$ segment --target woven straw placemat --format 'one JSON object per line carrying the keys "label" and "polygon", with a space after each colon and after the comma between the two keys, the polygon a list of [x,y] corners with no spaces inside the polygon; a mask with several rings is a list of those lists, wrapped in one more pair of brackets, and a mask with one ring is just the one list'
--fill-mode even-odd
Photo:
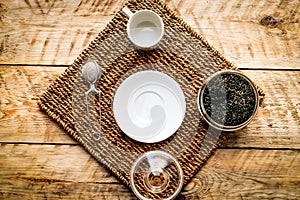
{"label": "woven straw placemat", "polygon": [[[239,70],[233,64],[228,61],[203,38],[199,35],[160,0],[131,0],[126,5],[134,12],[141,9],[149,9],[154,11],[162,17],[165,25],[165,33],[163,39],[155,49],[145,50],[136,49],[127,38],[126,29],[127,17],[122,11],[118,12],[108,25],[82,53],[67,70],[53,82],[41,97],[38,103],[41,109],[47,113],[52,119],[60,125],[94,157],[118,177],[125,185],[129,186],[130,168],[134,162],[142,153],[153,150],[163,150],[175,156],[179,162],[184,172],[184,185],[188,182],[200,169],[216,148],[226,140],[226,135],[210,127],[202,120],[197,107],[197,94],[206,78],[219,70]],[[162,72],[171,77],[179,83],[185,95],[186,101],[186,112],[184,120],[181,126],[175,134],[163,142],[152,144],[146,144],[133,141],[122,132],[115,121],[112,108],[113,99],[117,88],[126,78],[135,73],[144,70],[153,70]],[[93,123],[90,126],[84,102],[84,92],[88,90],[89,85],[83,78],[81,74],[82,66],[90,60],[97,62],[103,73],[96,88],[101,92],[101,97],[93,94],[91,110]],[[100,142],[93,140],[89,129],[95,131],[101,127],[102,135]],[[163,198],[154,194],[148,194],[149,198]],[[264,96],[263,91],[257,86],[260,96]]]}

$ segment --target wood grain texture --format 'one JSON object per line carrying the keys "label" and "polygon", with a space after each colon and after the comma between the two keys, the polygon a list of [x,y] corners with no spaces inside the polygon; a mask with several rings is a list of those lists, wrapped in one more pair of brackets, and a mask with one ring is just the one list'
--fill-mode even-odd
{"label": "wood grain texture", "polygon": [[[0,147],[0,184],[1,188],[0,199],[7,199],[52,199],[136,199],[129,189],[122,185],[79,146],[59,145],[15,145],[11,144],[7,145],[2,144]],[[183,190],[178,199],[289,199],[300,199],[300,194],[298,188],[300,177],[300,152],[291,150],[287,151],[265,150],[249,150],[221,149],[216,152],[196,176]]]}
{"label": "wood grain texture", "polygon": [[[297,0],[285,1],[279,0],[271,1],[267,0],[265,1],[255,0],[249,1],[233,0],[209,1],[205,0],[199,1],[194,1],[171,0],[167,1],[172,9],[176,9],[183,19],[186,21],[200,33],[204,35],[208,40],[212,44],[228,58],[234,62],[238,67],[245,68],[279,68],[281,62],[291,60],[284,68],[295,68],[299,69],[300,56],[300,52],[296,50],[300,47],[300,39],[299,35],[300,29],[300,2]],[[262,21],[267,15],[273,19],[273,23],[262,23]]]}
{"label": "wood grain texture", "polygon": [[69,136],[65,134],[64,130],[58,127],[54,122],[49,119],[47,115],[41,113],[37,105],[38,96],[42,94],[42,93],[55,78],[66,69],[63,67],[36,67],[32,66],[24,67],[18,67],[0,66],[0,94],[1,92],[0,101],[0,135],[1,141],[20,142],[30,142],[34,141],[40,143],[44,142],[51,143],[59,141],[62,142],[62,141],[74,143]]}
{"label": "wood grain texture", "polygon": [[[66,68],[96,36],[122,7],[127,0],[0,0],[0,199],[136,199],[131,190],[123,185],[99,163],[94,159],[62,129],[39,110],[36,101],[49,84],[63,72]],[[261,86],[267,95],[254,121],[242,130],[230,133],[228,142],[212,156],[201,170],[182,191],[178,199],[231,199],[300,199],[300,80],[300,0],[253,0],[249,1],[235,0],[165,0],[166,4],[212,44],[226,57],[240,68],[254,70],[242,70]]]}
{"label": "wood grain texture", "polygon": [[[39,111],[36,101],[41,94],[53,79],[63,72],[65,68],[61,67],[40,67],[34,66],[14,67],[2,66],[0,69],[0,93],[2,94],[0,98],[1,103],[0,106],[0,142],[10,143],[11,142],[49,143],[75,144],[72,139],[43,113]],[[300,72],[251,70],[244,71],[248,76],[261,85],[265,92],[266,96],[264,103],[260,109],[256,118],[244,129],[230,134],[229,140],[226,144],[226,147],[245,148],[249,147],[282,148],[299,148],[300,144],[300,82]]]}
{"label": "wood grain texture", "polygon": [[[197,1],[181,0],[165,1],[175,11],[199,33],[204,35],[207,39],[211,43],[231,61],[241,68],[269,68],[300,69],[300,39],[299,35],[300,27],[299,0],[285,1],[276,0],[261,1],[257,0],[251,1],[229,0],[213,1],[201,0]],[[126,1],[113,1],[109,0],[99,1],[85,1],[81,0],[71,1],[50,1],[20,0],[13,1],[3,0],[1,14],[0,49],[0,62],[8,64],[22,63],[31,64],[71,64],[78,55],[88,44],[105,26]],[[269,16],[276,20],[272,24],[260,23],[265,16]]]}
{"label": "wood grain texture", "polygon": [[206,164],[182,193],[187,199],[259,199],[299,199],[300,193],[298,189],[300,173],[299,168],[300,162],[299,151],[287,151],[265,150],[242,150],[230,149],[226,150],[222,149],[217,151],[215,155],[210,158]]}

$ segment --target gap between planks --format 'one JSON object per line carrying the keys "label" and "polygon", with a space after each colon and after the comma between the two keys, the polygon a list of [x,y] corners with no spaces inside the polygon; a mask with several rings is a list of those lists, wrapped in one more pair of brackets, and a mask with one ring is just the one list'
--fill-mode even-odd
{"label": "gap between planks", "polygon": [[[14,63],[0,63],[0,70],[2,66],[3,68],[12,67],[46,67],[61,68],[65,68],[65,69],[71,65],[67,65],[61,64],[62,65],[56,64],[40,64],[28,63],[24,64],[18,63],[12,64]],[[260,71],[300,71],[300,68],[293,68],[285,67],[281,68],[275,67],[276,68],[270,67],[261,67],[257,68],[245,67],[241,67],[243,68],[238,68],[242,71],[253,71],[251,70]]]}
{"label": "gap between planks", "polygon": [[[218,149],[223,150],[233,149],[238,150],[267,150],[284,151],[289,151],[291,150],[300,151],[300,148],[279,148],[269,147],[271,148],[265,147],[232,147],[220,146],[222,147],[218,147]],[[78,143],[50,143],[44,142],[46,143],[28,142],[0,142],[0,145],[41,145],[58,146],[82,146]]]}

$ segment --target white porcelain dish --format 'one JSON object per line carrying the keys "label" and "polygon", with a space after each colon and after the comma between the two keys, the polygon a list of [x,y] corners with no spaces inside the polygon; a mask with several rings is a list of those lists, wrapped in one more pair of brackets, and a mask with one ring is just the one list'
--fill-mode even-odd
{"label": "white porcelain dish", "polygon": [[113,110],[115,119],[118,125],[125,134],[136,141],[147,143],[153,143],[163,141],[175,133],[180,126],[185,116],[186,107],[185,96],[178,83],[170,77],[163,73],[156,71],[143,71],[132,75],[125,80],[119,87],[116,92],[113,102]]}

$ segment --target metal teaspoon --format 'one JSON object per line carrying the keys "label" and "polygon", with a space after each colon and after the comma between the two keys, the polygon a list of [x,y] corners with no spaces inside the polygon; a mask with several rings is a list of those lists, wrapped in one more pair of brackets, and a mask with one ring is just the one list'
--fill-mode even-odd
{"label": "metal teaspoon", "polygon": [[[91,124],[91,118],[88,100],[89,93],[94,92],[95,92],[100,96],[101,96],[100,91],[99,92],[96,88],[96,84],[102,75],[102,72],[100,68],[97,63],[93,61],[89,61],[83,66],[82,71],[82,75],[85,80],[90,84],[90,86],[89,90],[85,92],[85,96],[86,108],[88,115],[90,130],[91,131],[92,129]],[[97,141],[99,141],[101,137],[101,126],[99,132],[93,132],[92,134],[93,138]],[[101,112],[100,110],[100,114],[101,116]]]}

